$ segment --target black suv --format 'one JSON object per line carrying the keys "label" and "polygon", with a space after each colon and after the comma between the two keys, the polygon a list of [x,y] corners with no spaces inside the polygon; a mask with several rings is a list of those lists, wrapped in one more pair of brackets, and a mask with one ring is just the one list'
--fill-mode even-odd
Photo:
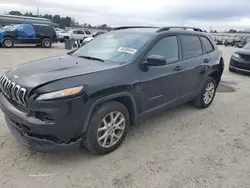
{"label": "black suv", "polygon": [[223,59],[217,47],[207,34],[198,29],[164,27],[165,28],[141,27],[121,27],[99,36],[81,48],[62,56],[49,58],[26,64],[8,71],[0,78],[1,87],[0,100],[0,106],[5,115],[6,124],[19,141],[34,150],[43,152],[62,151],[76,149],[83,143],[90,151],[101,154],[105,154],[113,151],[123,142],[131,125],[139,123],[151,115],[166,109],[189,101],[198,108],[206,108],[212,103],[218,85],[221,79],[224,67]]}
{"label": "black suv", "polygon": [[52,43],[57,42],[58,42],[56,33],[55,29],[51,26],[39,24],[22,24],[20,25],[14,25],[9,27],[5,30],[0,30],[0,43],[3,47],[10,48],[14,46],[16,44],[35,44],[39,46],[43,46],[43,47],[47,48],[51,47]]}

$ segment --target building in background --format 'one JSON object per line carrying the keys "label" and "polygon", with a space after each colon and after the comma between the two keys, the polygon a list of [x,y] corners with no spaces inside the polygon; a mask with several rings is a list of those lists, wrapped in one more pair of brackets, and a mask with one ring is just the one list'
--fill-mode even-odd
{"label": "building in background", "polygon": [[14,24],[45,24],[50,25],[56,27],[59,25],[57,24],[52,22],[51,20],[43,18],[35,17],[18,16],[10,15],[0,15],[0,26],[2,26]]}

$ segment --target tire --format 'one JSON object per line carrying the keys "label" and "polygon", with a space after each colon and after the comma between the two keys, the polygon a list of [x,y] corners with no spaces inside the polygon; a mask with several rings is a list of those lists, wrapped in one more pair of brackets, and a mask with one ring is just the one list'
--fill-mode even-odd
{"label": "tire", "polygon": [[42,42],[42,46],[45,48],[50,48],[52,46],[52,42],[49,38],[45,38]]}
{"label": "tire", "polygon": [[229,67],[229,71],[232,72],[236,72],[235,69]]}
{"label": "tire", "polygon": [[68,38],[67,36],[63,38],[63,42],[66,42],[64,41],[69,40],[69,36]]}
{"label": "tire", "polygon": [[4,38],[2,45],[3,43],[3,47],[8,48],[12,48],[14,45],[14,40],[11,38],[8,37]]}
{"label": "tire", "polygon": [[[217,85],[215,79],[211,77],[209,77],[205,83],[201,91],[195,99],[191,102],[194,107],[195,105],[195,107],[203,109],[209,107],[213,101],[215,96],[216,92]],[[206,92],[209,86],[213,86],[213,92],[212,96],[210,91],[210,93],[208,97],[209,97],[209,100],[206,100],[205,97]]]}
{"label": "tire", "polygon": [[[118,148],[121,145],[125,138],[129,129],[130,123],[130,117],[127,108],[122,104],[118,102],[114,101],[110,101],[110,102],[105,103],[100,106],[94,111],[89,124],[88,129],[84,136],[83,141],[84,146],[90,151],[97,154],[106,154],[112,152]],[[119,129],[115,129],[115,132],[112,133],[112,128],[111,119],[111,113],[113,113],[113,117],[119,117],[116,121],[116,123],[120,122],[124,122],[120,124]],[[106,127],[110,126],[110,128],[105,128],[104,120],[105,118],[106,123]],[[113,144],[111,144],[111,137],[113,137]],[[107,144],[105,148],[105,143]],[[106,137],[103,135],[107,135]],[[98,138],[100,139],[98,142]]]}

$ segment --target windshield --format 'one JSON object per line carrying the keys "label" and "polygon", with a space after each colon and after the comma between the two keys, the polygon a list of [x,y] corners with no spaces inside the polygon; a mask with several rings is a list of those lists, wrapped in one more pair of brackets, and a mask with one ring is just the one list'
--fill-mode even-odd
{"label": "windshield", "polygon": [[250,42],[248,42],[244,47],[244,49],[250,49]]}
{"label": "windshield", "polygon": [[20,25],[15,25],[8,27],[7,30],[12,31],[16,30]]}
{"label": "windshield", "polygon": [[105,60],[115,62],[121,64],[131,61],[134,56],[142,47],[148,40],[148,36],[144,35],[136,34],[123,33],[117,32],[118,33],[114,32],[112,33],[108,33],[104,34],[88,43],[79,49],[72,53],[73,56],[88,56],[101,59],[105,61]]}
{"label": "windshield", "polygon": [[21,25],[8,25],[10,26],[5,26],[4,29],[9,31],[13,31],[19,27]]}

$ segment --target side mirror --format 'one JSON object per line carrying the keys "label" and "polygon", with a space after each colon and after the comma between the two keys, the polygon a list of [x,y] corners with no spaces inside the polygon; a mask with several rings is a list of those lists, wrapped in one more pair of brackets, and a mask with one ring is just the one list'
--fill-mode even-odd
{"label": "side mirror", "polygon": [[149,66],[162,66],[166,65],[167,62],[164,56],[158,55],[150,55],[147,59],[145,63],[143,63],[144,65]]}

